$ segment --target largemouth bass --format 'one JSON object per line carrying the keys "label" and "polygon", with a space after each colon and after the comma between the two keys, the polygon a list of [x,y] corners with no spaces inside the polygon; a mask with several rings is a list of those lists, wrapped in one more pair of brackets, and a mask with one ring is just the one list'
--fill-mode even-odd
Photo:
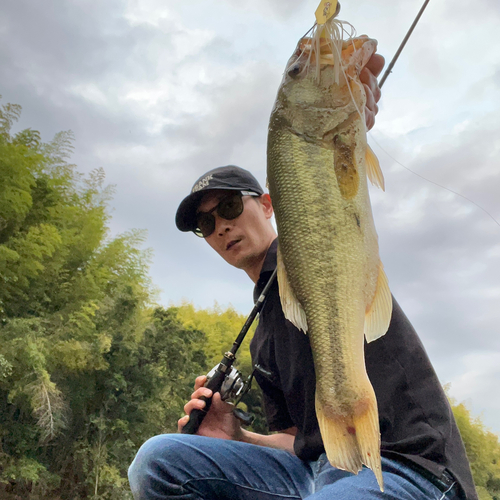
{"label": "largemouth bass", "polygon": [[338,40],[339,21],[332,19],[322,31],[300,41],[287,66],[270,120],[268,140],[268,183],[275,210],[279,238],[278,257],[278,281],[284,316],[310,336],[316,375],[316,413],[327,456],[332,466],[356,473],[365,465],[372,469],[382,491],[383,485],[380,456],[380,435],[376,397],[367,375],[364,360],[364,337],[369,343],[386,333],[392,313],[392,300],[386,276],[379,258],[378,241],[370,205],[367,178],[383,189],[383,177],[376,157],[367,145],[364,112],[366,96],[358,74],[375,51],[377,42],[367,37]]}

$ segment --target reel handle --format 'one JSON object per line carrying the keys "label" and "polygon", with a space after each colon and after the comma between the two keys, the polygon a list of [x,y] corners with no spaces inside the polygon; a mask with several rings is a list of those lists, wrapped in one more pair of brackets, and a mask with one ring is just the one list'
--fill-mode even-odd
{"label": "reel handle", "polygon": [[255,416],[247,412],[246,412],[239,408],[235,408],[233,411],[234,416],[240,421],[242,425],[247,426],[251,425],[254,421],[255,420]]}

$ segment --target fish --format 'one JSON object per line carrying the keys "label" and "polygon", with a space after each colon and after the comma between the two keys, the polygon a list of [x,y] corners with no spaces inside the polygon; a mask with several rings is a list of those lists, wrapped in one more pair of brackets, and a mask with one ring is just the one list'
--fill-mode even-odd
{"label": "fish", "polygon": [[384,190],[384,180],[378,160],[367,144],[364,110],[366,95],[358,74],[376,50],[377,42],[367,36],[343,38],[339,35],[346,31],[341,21],[333,18],[323,26],[317,26],[311,35],[301,39],[287,65],[270,118],[267,148],[267,181],[274,208],[278,234],[278,255],[277,259],[279,294],[285,317],[309,336],[316,376],[315,409],[327,457],[333,466],[357,474],[364,464],[372,470],[383,492],[380,450],[380,432],[376,397],[366,371],[364,356],[364,339],[371,343],[387,332],[392,313],[392,297],[379,253],[378,239],[371,209],[367,179]]}

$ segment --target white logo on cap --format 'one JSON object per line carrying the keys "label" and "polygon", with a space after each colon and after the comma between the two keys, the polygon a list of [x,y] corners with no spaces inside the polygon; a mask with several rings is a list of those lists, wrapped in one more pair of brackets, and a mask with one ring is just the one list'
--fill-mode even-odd
{"label": "white logo on cap", "polygon": [[209,181],[212,180],[213,176],[214,175],[208,175],[202,179],[193,187],[192,192],[193,193],[194,193],[201,190],[209,185]]}

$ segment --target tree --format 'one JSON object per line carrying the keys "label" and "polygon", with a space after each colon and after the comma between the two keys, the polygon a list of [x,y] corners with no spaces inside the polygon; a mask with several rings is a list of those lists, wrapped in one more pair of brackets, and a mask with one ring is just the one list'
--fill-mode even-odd
{"label": "tree", "polygon": [[473,476],[480,500],[500,500],[500,444],[498,436],[486,429],[480,417],[473,417],[467,407],[464,403],[457,404],[455,401],[451,400],[452,409],[463,440],[470,463]]}
{"label": "tree", "polygon": [[197,373],[206,372],[205,354],[199,347],[204,341],[203,332],[182,326],[173,312],[153,307],[154,290],[148,274],[149,252],[140,249],[145,233],[133,231],[111,238],[109,234],[107,205],[113,189],[104,186],[104,172],[98,169],[85,178],[68,162],[72,148],[72,135],[68,132],[58,133],[51,143],[43,143],[38,132],[27,129],[13,135],[10,128],[20,115],[20,106],[4,105],[0,111],[0,496],[15,495],[22,499],[130,498],[126,471],[139,446],[152,435],[174,430]]}

